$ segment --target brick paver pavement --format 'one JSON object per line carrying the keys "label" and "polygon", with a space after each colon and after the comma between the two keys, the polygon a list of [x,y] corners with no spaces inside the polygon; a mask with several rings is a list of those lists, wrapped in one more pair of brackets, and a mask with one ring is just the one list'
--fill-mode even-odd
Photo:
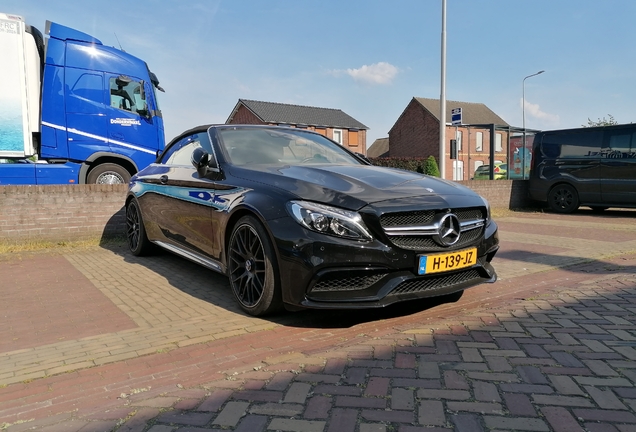
{"label": "brick paver pavement", "polygon": [[0,306],[0,426],[7,431],[248,431],[505,431],[636,431],[636,212],[609,212],[599,215],[582,211],[572,216],[521,212],[499,220],[502,248],[495,262],[501,281],[467,290],[459,303],[441,305],[419,302],[379,311],[338,312],[305,311],[266,319],[247,318],[235,307],[225,278],[168,254],[138,260],[122,248],[100,248],[61,254],[32,254],[0,259],[2,299]]}

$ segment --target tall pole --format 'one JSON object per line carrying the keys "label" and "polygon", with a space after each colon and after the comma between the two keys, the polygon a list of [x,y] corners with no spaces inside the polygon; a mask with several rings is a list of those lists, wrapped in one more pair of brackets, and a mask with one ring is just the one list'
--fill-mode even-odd
{"label": "tall pole", "polygon": [[523,142],[522,165],[522,179],[525,179],[525,169],[526,147],[526,138],[525,115],[525,80],[528,78],[544,73],[546,71],[542,70],[538,72],[525,77],[522,82],[522,118],[523,138]]}
{"label": "tall pole", "polygon": [[446,69],[446,0],[442,0],[442,21],[441,44],[441,68],[440,103],[440,126],[439,135],[440,139],[439,144],[439,161],[440,175],[442,179],[445,179],[445,142],[446,120],[446,91],[445,87]]}

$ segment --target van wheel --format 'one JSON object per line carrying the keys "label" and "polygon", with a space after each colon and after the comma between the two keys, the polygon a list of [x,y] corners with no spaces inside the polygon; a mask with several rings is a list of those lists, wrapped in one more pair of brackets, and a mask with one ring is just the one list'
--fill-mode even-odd
{"label": "van wheel", "polygon": [[579,202],[578,195],[575,188],[567,184],[559,184],[550,191],[548,195],[548,204],[552,210],[558,213],[570,213],[579,208]]}

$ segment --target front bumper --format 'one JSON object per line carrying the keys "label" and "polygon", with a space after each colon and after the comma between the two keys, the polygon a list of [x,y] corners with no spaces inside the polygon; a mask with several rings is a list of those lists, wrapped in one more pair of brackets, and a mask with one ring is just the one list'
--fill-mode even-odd
{"label": "front bumper", "polygon": [[423,275],[417,275],[418,256],[426,252],[401,249],[375,238],[370,242],[357,242],[320,234],[305,229],[290,218],[282,218],[268,223],[276,244],[283,301],[293,307],[325,309],[354,309],[383,307],[398,302],[451,294],[479,284],[495,282],[497,278],[495,270],[490,263],[498,249],[497,225],[493,220],[485,227],[483,235],[469,246],[477,248],[477,263],[473,266],[453,271]]}

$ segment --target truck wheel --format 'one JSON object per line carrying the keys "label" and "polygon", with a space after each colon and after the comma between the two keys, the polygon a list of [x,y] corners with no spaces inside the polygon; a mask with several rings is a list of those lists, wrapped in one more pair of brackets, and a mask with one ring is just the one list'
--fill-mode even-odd
{"label": "truck wheel", "polygon": [[105,163],[97,166],[90,171],[87,180],[87,184],[128,184],[131,177],[131,175],[126,169],[119,165],[111,163]]}
{"label": "truck wheel", "polygon": [[559,184],[550,191],[548,195],[548,204],[553,211],[560,213],[570,213],[579,208],[579,202],[578,195],[575,188],[567,184]]}

